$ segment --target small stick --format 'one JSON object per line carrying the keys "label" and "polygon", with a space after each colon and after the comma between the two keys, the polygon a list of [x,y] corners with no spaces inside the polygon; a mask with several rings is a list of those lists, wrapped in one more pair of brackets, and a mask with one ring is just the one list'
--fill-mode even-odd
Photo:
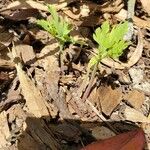
{"label": "small stick", "polygon": [[129,23],[128,30],[127,34],[125,36],[125,40],[126,40],[130,41],[132,38],[133,33],[134,31],[133,24],[133,20],[134,14],[135,4],[136,0],[128,0],[128,6],[127,10],[128,8],[127,13],[127,19]]}
{"label": "small stick", "polygon": [[88,86],[83,95],[83,99],[82,97],[83,102],[86,101],[86,100],[90,93],[94,80],[95,76],[98,66],[99,62],[95,64],[94,67],[94,68],[92,72],[91,78],[89,82]]}

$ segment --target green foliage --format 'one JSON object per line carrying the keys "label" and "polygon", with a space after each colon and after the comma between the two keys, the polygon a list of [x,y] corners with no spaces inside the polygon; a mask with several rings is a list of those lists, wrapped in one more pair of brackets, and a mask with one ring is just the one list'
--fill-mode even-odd
{"label": "green foliage", "polygon": [[130,42],[123,39],[125,34],[127,33],[128,29],[128,23],[127,21],[123,23],[117,24],[119,25],[114,25],[112,28],[112,30],[108,21],[105,21],[101,26],[101,28],[99,27],[96,29],[94,35],[93,33],[93,38],[98,44],[98,48],[95,56],[93,56],[89,63],[89,67],[91,67],[95,64],[100,62],[102,59],[106,57],[117,58],[123,53],[124,49],[125,49],[129,46]]}
{"label": "green foliage", "polygon": [[68,34],[70,33],[72,29],[70,25],[65,19],[58,15],[58,14],[55,7],[52,5],[48,5],[48,9],[51,14],[51,18],[52,17],[49,21],[45,20],[41,19],[43,20],[38,20],[37,23],[39,25],[47,31],[53,36],[58,39],[58,40],[62,46],[67,42],[71,42],[72,43],[74,42],[72,37]]}

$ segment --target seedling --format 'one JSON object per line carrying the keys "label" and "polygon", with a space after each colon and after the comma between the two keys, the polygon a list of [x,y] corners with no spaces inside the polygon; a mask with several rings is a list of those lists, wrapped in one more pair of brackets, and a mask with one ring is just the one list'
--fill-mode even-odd
{"label": "seedling", "polygon": [[122,55],[124,50],[129,46],[130,42],[124,40],[124,36],[128,31],[128,23],[127,21],[123,23],[117,24],[119,25],[114,25],[111,31],[110,30],[110,25],[108,21],[106,21],[101,25],[101,29],[100,27],[96,29],[94,34],[93,35],[93,39],[98,43],[98,47],[95,56],[92,57],[89,63],[89,67],[91,68],[94,64],[101,62],[101,60],[107,57],[110,57],[114,59],[117,58],[119,58],[120,55]]}
{"label": "seedling", "polygon": [[83,100],[87,100],[86,99],[88,96],[92,86],[97,69],[98,65],[101,61],[103,59],[107,57],[110,57],[114,59],[118,58],[122,55],[124,50],[129,46],[130,42],[124,40],[124,36],[128,31],[128,23],[127,21],[123,23],[117,24],[119,25],[114,25],[112,28],[112,30],[108,21],[105,21],[101,26],[101,28],[99,27],[96,29],[94,34],[93,35],[93,39],[98,43],[98,47],[96,52],[94,56],[91,59],[88,65],[88,70],[93,68],[94,66],[89,84],[83,96]]}
{"label": "seedling", "polygon": [[48,9],[51,14],[51,19],[49,21],[45,20],[41,19],[43,20],[38,20],[37,23],[39,25],[47,31],[54,37],[58,40],[60,48],[60,50],[63,50],[63,48],[66,42],[67,43],[75,43],[75,42],[72,36],[69,35],[69,33],[70,33],[72,29],[71,26],[65,19],[58,15],[58,14],[55,7],[52,5],[48,5]]}

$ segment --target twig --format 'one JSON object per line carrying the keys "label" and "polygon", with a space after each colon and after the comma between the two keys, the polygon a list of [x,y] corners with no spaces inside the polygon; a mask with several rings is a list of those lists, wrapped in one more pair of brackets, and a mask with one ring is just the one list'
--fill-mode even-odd
{"label": "twig", "polygon": [[92,109],[99,118],[111,129],[114,133],[118,134],[118,132],[112,127],[110,123],[107,122],[107,121],[102,114],[99,113],[99,112],[93,105],[89,100],[86,100],[86,102]]}
{"label": "twig", "polygon": [[95,76],[98,66],[99,62],[95,64],[94,67],[93,71],[92,72],[91,78],[89,82],[88,86],[83,95],[83,99],[82,97],[83,102],[86,100],[90,93],[94,80]]}
{"label": "twig", "polygon": [[133,22],[134,12],[135,4],[136,0],[128,0],[128,6],[127,10],[128,8],[127,15],[127,19],[129,23],[128,30],[127,34],[125,36],[125,40],[131,41],[130,40],[132,39],[133,31],[134,33]]}

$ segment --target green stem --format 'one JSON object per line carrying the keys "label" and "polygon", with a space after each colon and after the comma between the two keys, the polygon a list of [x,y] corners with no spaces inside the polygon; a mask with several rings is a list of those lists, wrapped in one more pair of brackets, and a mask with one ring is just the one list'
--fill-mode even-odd
{"label": "green stem", "polygon": [[88,86],[85,91],[82,98],[83,102],[86,101],[86,100],[90,93],[91,89],[92,88],[95,77],[96,72],[98,67],[99,62],[95,64],[94,67],[93,71],[92,72],[91,78],[89,82]]}

